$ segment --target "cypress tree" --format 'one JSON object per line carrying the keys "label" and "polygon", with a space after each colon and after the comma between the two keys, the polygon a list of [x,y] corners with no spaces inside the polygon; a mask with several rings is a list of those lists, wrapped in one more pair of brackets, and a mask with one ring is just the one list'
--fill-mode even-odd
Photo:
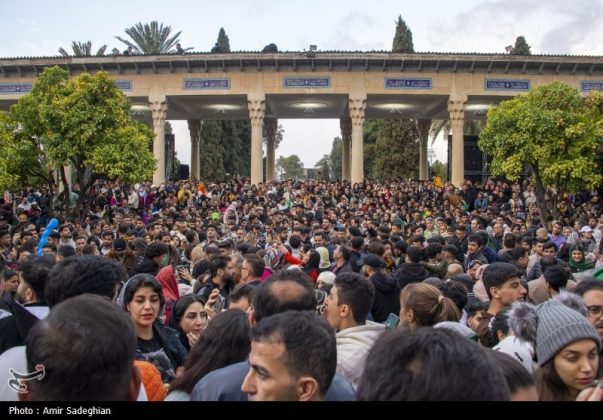
{"label": "cypress tree", "polygon": [[229,39],[225,32],[224,28],[220,28],[217,41],[216,44],[219,48],[219,52],[224,53],[231,52],[230,48]]}
{"label": "cypress tree", "polygon": [[393,46],[392,51],[395,53],[415,53],[414,48],[412,34],[411,30],[407,26],[405,22],[401,17],[400,14],[398,20],[396,23],[396,31],[393,42]]}
{"label": "cypress tree", "polygon": [[530,52],[531,47],[527,44],[526,39],[522,36],[518,36],[516,40],[515,45],[513,49],[510,53],[510,54],[515,55],[531,55],[531,50]]}

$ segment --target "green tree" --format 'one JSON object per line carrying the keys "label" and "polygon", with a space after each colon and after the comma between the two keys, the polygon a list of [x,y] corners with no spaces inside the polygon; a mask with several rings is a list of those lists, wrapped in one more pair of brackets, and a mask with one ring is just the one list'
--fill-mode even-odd
{"label": "green tree", "polygon": [[223,53],[231,52],[229,41],[229,37],[227,36],[225,31],[224,28],[220,28],[217,41],[216,44],[219,48],[219,51]]}
{"label": "green tree", "polygon": [[[416,123],[411,120],[389,120],[371,121],[367,120],[365,124],[364,169],[365,177],[384,178],[390,178],[404,175],[407,176],[412,175],[412,171],[407,168],[413,164],[418,168],[418,156],[415,163],[412,163],[418,155],[416,128]],[[411,31],[400,15],[397,21],[392,51],[398,53],[414,53],[414,48]],[[396,168],[394,172],[389,170]],[[410,134],[414,132],[414,137]]]}
{"label": "green tree", "polygon": [[333,141],[331,151],[329,155],[330,180],[334,181],[338,179],[342,179],[342,154],[343,142],[340,137],[335,137]]}
{"label": "green tree", "polygon": [[401,17],[400,14],[398,20],[396,23],[396,32],[394,37],[392,51],[395,53],[414,53],[414,47],[411,29],[410,31],[405,22]]}
{"label": "green tree", "polygon": [[[284,136],[283,136],[285,132],[283,126],[280,124],[278,124],[277,129],[275,135],[275,149],[279,149],[278,148],[283,140]],[[262,135],[262,139],[264,146],[267,142],[267,136],[266,125],[264,125]]]}
{"label": "green tree", "polygon": [[171,26],[160,24],[156,21],[144,24],[140,23],[125,29],[126,34],[130,37],[130,40],[124,39],[118,36],[115,37],[120,41],[133,49],[135,53],[142,54],[156,55],[161,54],[173,53],[177,52],[176,46],[180,42],[179,37],[182,31],[180,31],[171,36],[172,30]]}
{"label": "green tree", "polygon": [[401,178],[403,177],[417,179],[418,175],[419,144],[416,124],[412,121],[406,120],[399,121],[393,120],[380,121],[378,136],[375,148],[381,152],[375,156],[373,175],[378,179],[384,179]]}
{"label": "green tree", "polygon": [[200,171],[202,179],[214,181],[219,181],[225,178],[224,154],[222,138],[223,133],[221,121],[211,120],[206,120],[203,124],[200,137]]}
{"label": "green tree", "polygon": [[[432,146],[440,132],[445,132],[445,139],[447,142],[447,137],[451,130],[451,124],[450,120],[433,120],[430,128],[429,135],[432,139]],[[464,126],[463,131],[464,135],[475,136],[479,136],[486,124],[485,120],[464,120]]]}
{"label": "green tree", "polygon": [[541,86],[526,94],[504,102],[489,111],[487,124],[480,137],[479,147],[490,155],[490,169],[493,175],[503,175],[512,180],[517,180],[526,166],[530,167],[541,219],[546,221],[548,215],[559,216],[557,205],[564,192],[575,192],[600,186],[603,179],[598,154],[603,142],[603,95],[595,93],[583,100],[578,89],[559,82],[555,82],[549,85]]}
{"label": "green tree", "polygon": [[510,53],[512,55],[531,55],[531,51],[530,50],[531,48],[527,43],[526,39],[522,36],[518,36],[516,39],[515,44],[513,48]]}
{"label": "green tree", "polygon": [[333,175],[331,172],[331,168],[330,155],[326,154],[315,164],[315,168],[316,168],[320,171],[322,179],[329,181],[333,180],[334,173]]}
{"label": "green tree", "polygon": [[[91,41],[84,42],[72,41],[72,55],[62,47],[58,50],[61,55],[65,57],[75,56],[76,57],[88,56],[92,56],[92,45]],[[95,55],[98,56],[103,56],[106,50],[107,45],[102,45],[97,51]]]}
{"label": "green tree", "polygon": [[303,176],[304,172],[304,168],[303,164],[298,156],[294,154],[287,157],[280,156],[277,160],[276,164],[277,168],[277,171],[283,171],[285,178],[299,178]]}
{"label": "green tree", "polygon": [[432,164],[431,169],[431,171],[436,173],[443,181],[447,181],[448,179],[448,164],[443,163],[438,160],[437,160]]}
{"label": "green tree", "polygon": [[[147,126],[132,120],[129,101],[106,72],[98,72],[93,76],[85,72],[70,80],[67,71],[56,66],[44,71],[32,88],[32,92],[22,97],[11,108],[8,116],[9,124],[9,143],[0,145],[0,149],[26,150],[31,156],[18,158],[19,164],[35,161],[42,170],[41,175],[59,168],[67,198],[69,193],[64,166],[71,165],[75,181],[81,188],[75,211],[78,215],[87,192],[97,179],[104,176],[114,179],[118,178],[126,182],[135,182],[147,179],[152,175],[155,165],[153,156],[148,147],[154,136],[152,130]],[[29,169],[16,169],[22,174]],[[70,200],[64,200],[67,207]]]}

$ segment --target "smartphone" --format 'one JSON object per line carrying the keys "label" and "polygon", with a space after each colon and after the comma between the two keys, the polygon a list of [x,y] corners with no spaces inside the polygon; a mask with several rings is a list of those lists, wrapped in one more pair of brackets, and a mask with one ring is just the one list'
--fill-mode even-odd
{"label": "smartphone", "polygon": [[218,294],[216,300],[215,304],[214,304],[213,308],[216,313],[220,313],[224,308],[225,302],[226,301],[225,297],[220,294]]}
{"label": "smartphone", "polygon": [[400,320],[398,316],[392,313],[390,313],[387,318],[385,322],[386,330],[390,330],[395,329],[398,325]]}

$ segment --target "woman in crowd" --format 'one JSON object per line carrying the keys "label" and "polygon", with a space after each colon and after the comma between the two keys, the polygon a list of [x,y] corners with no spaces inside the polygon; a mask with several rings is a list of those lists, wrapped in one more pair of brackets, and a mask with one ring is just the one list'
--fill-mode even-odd
{"label": "woman in crowd", "polygon": [[580,392],[591,385],[596,378],[599,362],[600,339],[593,325],[585,318],[586,308],[583,302],[577,296],[567,307],[559,297],[549,300],[536,307],[524,302],[517,302],[513,304],[509,317],[509,325],[520,339],[534,343],[540,368],[534,373],[540,401],[575,401]]}
{"label": "woman in crowd", "polygon": [[200,379],[210,372],[232,364],[244,361],[249,354],[251,346],[249,337],[250,325],[245,313],[239,310],[234,309],[219,313],[214,317],[205,330],[203,330],[196,345],[193,346],[184,366],[183,373],[171,384],[166,401],[188,401],[193,388]]}
{"label": "woman in crowd", "polygon": [[452,300],[446,297],[435,287],[425,283],[411,283],[403,288],[400,298],[400,325],[405,326],[418,327],[431,326],[444,321],[449,321],[458,322],[461,316],[460,312]]}
{"label": "woman in crowd", "polygon": [[168,383],[175,379],[177,369],[183,365],[187,352],[181,343],[177,332],[157,322],[160,313],[164,307],[165,301],[160,283],[151,274],[137,274],[126,283],[123,298],[123,307],[130,315],[135,325],[138,343],[136,359],[150,362],[160,371],[163,383]]}
{"label": "woman in crowd", "polygon": [[176,301],[173,307],[172,314],[168,326],[178,332],[181,343],[188,351],[195,345],[202,331],[207,327],[208,319],[207,314],[204,309],[204,305],[200,297],[193,294],[189,294],[182,297]]}

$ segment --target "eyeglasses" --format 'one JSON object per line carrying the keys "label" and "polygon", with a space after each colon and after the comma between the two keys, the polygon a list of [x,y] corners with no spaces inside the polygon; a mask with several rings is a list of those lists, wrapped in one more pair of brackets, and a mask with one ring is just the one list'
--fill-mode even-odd
{"label": "eyeglasses", "polygon": [[603,314],[603,305],[590,305],[592,306],[587,306],[588,311],[591,316],[601,316],[599,315]]}

